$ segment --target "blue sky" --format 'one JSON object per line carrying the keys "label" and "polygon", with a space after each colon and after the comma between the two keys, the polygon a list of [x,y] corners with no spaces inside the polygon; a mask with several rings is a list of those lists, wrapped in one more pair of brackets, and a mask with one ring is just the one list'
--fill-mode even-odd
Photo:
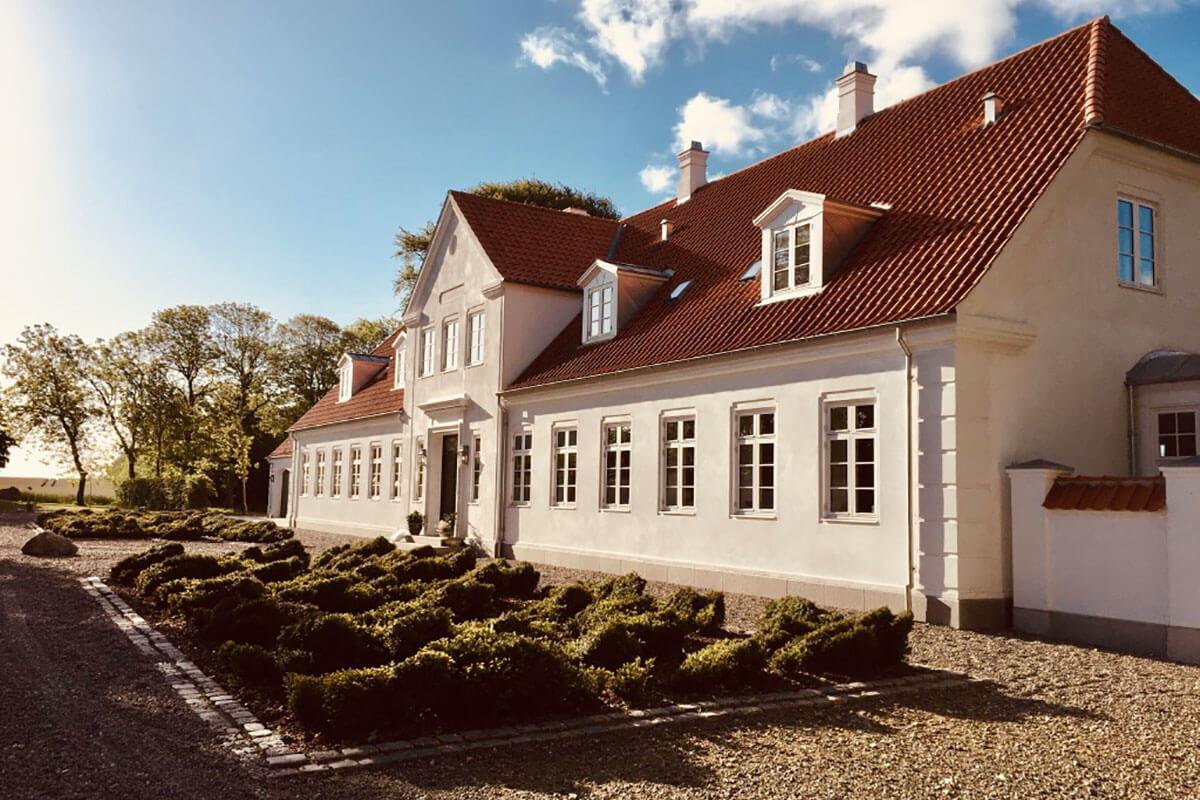
{"label": "blue sky", "polygon": [[518,3],[231,2],[4,0],[0,11],[0,291],[6,294],[0,341],[11,341],[24,325],[46,321],[91,339],[144,325],[154,309],[181,303],[251,301],[283,319],[305,311],[342,321],[393,311],[391,238],[399,226],[417,226],[436,214],[446,189],[525,176],[561,181],[611,196],[625,214],[653,204],[673,182],[676,142],[697,137],[711,148],[710,173],[723,174],[800,141],[828,124],[827,92],[849,57],[866,60],[878,75],[881,106],[1105,13],[1185,85],[1200,91],[1200,59],[1194,54],[1200,7],[1170,0],[1126,0],[1120,8],[1088,0],[896,0],[566,0]]}

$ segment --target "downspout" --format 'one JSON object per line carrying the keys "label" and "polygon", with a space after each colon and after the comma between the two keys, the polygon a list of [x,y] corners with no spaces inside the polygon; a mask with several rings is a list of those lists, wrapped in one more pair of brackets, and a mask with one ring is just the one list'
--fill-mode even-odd
{"label": "downspout", "polygon": [[912,397],[913,362],[912,351],[904,340],[902,327],[896,326],[896,341],[905,358],[905,399],[906,457],[906,560],[905,609],[910,612],[913,610],[912,593],[914,587],[913,576],[915,571],[914,558],[913,491],[913,431],[912,414],[913,410]]}
{"label": "downspout", "polygon": [[497,401],[498,417],[496,429],[494,482],[495,516],[494,557],[499,558],[503,556],[503,548],[506,518],[505,489],[504,483],[505,467],[504,455],[508,432],[508,414],[505,397],[501,393],[504,387],[504,333],[505,321],[504,314],[505,298],[502,292],[499,297],[500,317],[497,368]]}
{"label": "downspout", "polygon": [[1130,476],[1135,476],[1138,474],[1137,463],[1136,417],[1134,386],[1127,383],[1128,413],[1128,436],[1129,458],[1129,472]]}

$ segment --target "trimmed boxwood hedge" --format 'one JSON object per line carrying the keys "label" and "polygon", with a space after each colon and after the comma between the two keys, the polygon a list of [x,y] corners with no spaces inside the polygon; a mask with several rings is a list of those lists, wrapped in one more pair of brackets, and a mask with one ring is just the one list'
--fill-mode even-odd
{"label": "trimmed boxwood hedge", "polygon": [[537,589],[540,576],[532,565],[496,560],[479,564],[470,550],[439,555],[427,547],[404,554],[381,538],[329,549],[313,559],[294,539],[219,557],[184,553],[178,543],[163,544],[117,563],[111,578],[178,617],[200,639],[218,645],[217,664],[238,682],[280,697],[295,721],[314,732],[343,737],[440,729],[543,717],[606,703],[638,705],[666,696],[704,695],[817,674],[859,675],[887,669],[902,661],[913,619],[883,609],[847,617],[794,597],[768,602],[752,637],[724,631],[724,595],[681,588],[657,599],[645,594],[646,582],[635,574]]}
{"label": "trimmed boxwood hedge", "polygon": [[239,520],[222,513],[196,511],[139,511],[112,509],[100,511],[63,509],[38,515],[37,522],[43,528],[74,539],[144,539],[155,538],[177,541],[217,540],[262,543],[281,542],[294,536],[290,530],[279,527],[271,520]]}

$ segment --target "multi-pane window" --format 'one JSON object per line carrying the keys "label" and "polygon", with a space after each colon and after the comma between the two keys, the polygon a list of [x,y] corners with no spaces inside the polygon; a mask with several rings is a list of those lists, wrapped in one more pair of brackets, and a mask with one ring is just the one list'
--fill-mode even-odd
{"label": "multi-pane window", "polygon": [[775,231],[773,241],[773,290],[778,291],[804,286],[810,283],[810,246],[811,228],[808,223],[796,227]]}
{"label": "multi-pane window", "polygon": [[553,505],[574,505],[576,501],[576,492],[577,460],[578,456],[577,443],[578,432],[576,428],[556,428],[553,433],[554,482],[552,500]]}
{"label": "multi-pane window", "polygon": [[349,498],[356,499],[360,496],[361,486],[361,447],[355,446],[350,449],[350,469]]}
{"label": "multi-pane window", "polygon": [[414,501],[423,501],[424,495],[427,457],[422,440],[418,440],[417,444],[418,456],[416,461],[414,495]]}
{"label": "multi-pane window", "polygon": [[1122,282],[1153,286],[1156,282],[1155,211],[1153,206],[1120,198],[1117,202],[1118,218],[1118,247],[1119,277]]}
{"label": "multi-pane window", "polygon": [[392,466],[392,472],[390,490],[390,498],[394,500],[399,498],[401,494],[402,468],[401,449],[401,443],[398,441],[393,441],[391,446]]}
{"label": "multi-pane window", "polygon": [[338,402],[344,402],[351,398],[353,383],[353,363],[348,360],[341,368],[339,372],[339,395]]}
{"label": "multi-pane window", "polygon": [[602,502],[602,507],[628,507],[630,503],[631,469],[631,426],[629,422],[606,424],[603,431],[604,468]]}
{"label": "multi-pane window", "polygon": [[459,319],[452,319],[445,322],[443,328],[443,355],[442,366],[444,370],[452,370],[458,367],[459,333]]}
{"label": "multi-pane window", "polygon": [[859,401],[826,406],[826,474],[827,488],[826,511],[831,516],[875,515],[876,509],[877,469],[877,424],[875,403]]}
{"label": "multi-pane window", "polygon": [[317,450],[315,457],[315,496],[323,496],[325,487],[325,450]]}
{"label": "multi-pane window", "polygon": [[522,431],[513,435],[511,456],[512,470],[512,503],[529,503],[531,494],[532,433],[528,431]]}
{"label": "multi-pane window", "polygon": [[480,364],[484,361],[485,333],[485,313],[482,309],[468,314],[468,356],[467,365],[474,365]]}
{"label": "multi-pane window", "polygon": [[1158,413],[1158,455],[1162,458],[1191,457],[1197,454],[1196,412],[1192,411],[1175,411]]}
{"label": "multi-pane window", "polygon": [[607,285],[589,290],[588,297],[588,339],[610,334],[613,328],[613,285]]}
{"label": "multi-pane window", "polygon": [[421,330],[421,350],[420,375],[425,376],[433,374],[435,370],[436,348],[436,337],[434,328],[429,327]]}
{"label": "multi-pane window", "polygon": [[695,509],[695,418],[669,418],[663,422],[663,510]]}
{"label": "multi-pane window", "polygon": [[382,446],[379,444],[371,444],[369,448],[369,497],[372,499],[377,499],[381,496],[382,460]]}
{"label": "multi-pane window", "polygon": [[343,451],[340,449],[334,449],[332,455],[331,497],[340,497],[342,484],[342,473]]}
{"label": "multi-pane window", "polygon": [[477,502],[480,497],[480,490],[483,465],[481,451],[481,437],[474,434],[472,448],[472,474],[471,497],[471,502]]}
{"label": "multi-pane window", "polygon": [[775,412],[770,410],[740,412],[735,417],[736,499],[735,508],[738,513],[761,513],[772,512],[775,508]]}
{"label": "multi-pane window", "polygon": [[302,472],[301,495],[307,495],[309,491],[311,473],[310,470],[310,455],[307,450],[302,453]]}
{"label": "multi-pane window", "polygon": [[396,347],[395,353],[394,374],[394,388],[401,388],[404,384],[404,375],[406,367],[406,339],[402,338]]}

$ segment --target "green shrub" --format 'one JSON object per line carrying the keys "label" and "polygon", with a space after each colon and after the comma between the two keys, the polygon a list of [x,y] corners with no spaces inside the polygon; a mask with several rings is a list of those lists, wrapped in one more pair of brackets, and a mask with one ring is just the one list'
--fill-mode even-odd
{"label": "green shrub", "polygon": [[358,566],[366,559],[371,556],[387,554],[395,550],[395,546],[382,536],[352,545],[341,545],[330,548],[319,554],[312,562],[312,569],[343,571],[348,571]]}
{"label": "green shrub", "polygon": [[143,552],[129,556],[117,562],[110,571],[110,582],[120,586],[132,586],[139,575],[146,568],[183,554],[184,550],[183,546],[177,543],[169,543],[154,546]]}
{"label": "green shrub", "polygon": [[655,611],[631,615],[613,614],[591,626],[571,646],[571,651],[585,664],[613,669],[638,657],[658,657],[662,659],[677,659],[690,626],[671,611]]}
{"label": "green shrub", "polygon": [[765,658],[759,643],[751,639],[724,639],[712,643],[687,655],[675,674],[675,682],[678,687],[686,691],[714,692],[720,689],[734,689],[751,684],[761,677]]}
{"label": "green shrub", "polygon": [[592,603],[574,617],[572,628],[579,633],[617,617],[629,617],[653,611],[656,607],[655,599],[645,595],[618,593],[608,595]]}
{"label": "green shrub", "polygon": [[409,552],[392,567],[392,573],[401,584],[414,581],[425,582],[456,578],[464,575],[474,568],[477,556],[473,550],[463,549],[441,556],[431,551],[426,555],[421,554],[423,548]]}
{"label": "green shrub", "polygon": [[531,564],[525,563],[514,564],[502,559],[498,559],[476,567],[470,574],[476,580],[494,586],[498,595],[505,597],[527,597],[532,595],[540,579],[540,574]]}
{"label": "green shrub", "polygon": [[263,596],[266,590],[264,583],[241,572],[202,580],[187,580],[184,590],[171,594],[167,602],[171,612],[182,616],[193,625],[206,623],[210,619],[212,611],[220,602],[252,600]]}
{"label": "green shrub", "polygon": [[164,520],[149,531],[153,536],[173,541],[195,541],[203,539],[206,533],[202,515],[195,512],[187,512],[179,515],[174,515]]}
{"label": "green shrub", "polygon": [[799,636],[803,636],[835,619],[840,618],[838,614],[821,608],[809,600],[798,596],[785,596],[768,602],[757,620],[757,630],[756,637],[767,652],[772,652],[789,641]]}
{"label": "green shrub", "polygon": [[725,619],[725,605],[723,593],[717,591],[700,594],[690,588],[681,587],[660,600],[658,604],[661,609],[672,612],[694,629],[709,635],[714,635],[722,629]]}
{"label": "green shrub", "polygon": [[217,651],[217,660],[221,667],[243,684],[252,686],[274,684],[279,680],[280,674],[275,658],[267,649],[256,645],[242,644],[227,640]]}
{"label": "green shrub", "polygon": [[491,628],[498,633],[515,633],[527,636],[552,640],[557,640],[563,638],[562,629],[554,623],[538,616],[528,609],[513,611],[507,611],[490,621]]}
{"label": "green shrub", "polygon": [[276,584],[274,588],[275,594],[282,600],[312,604],[327,612],[344,613],[365,611],[377,607],[390,599],[368,585],[356,582],[346,575],[335,573],[314,573],[310,571],[284,583]]}
{"label": "green shrub", "polygon": [[647,705],[654,698],[654,675],[655,659],[637,658],[612,670],[601,668],[588,668],[587,675],[591,690],[595,695],[606,695],[634,707]]}
{"label": "green shrub", "polygon": [[591,588],[582,582],[575,582],[556,586],[550,589],[545,598],[537,604],[535,612],[538,616],[549,620],[561,622],[570,620],[590,605],[595,600]]}
{"label": "green shrub", "polygon": [[452,616],[450,610],[417,602],[405,604],[409,607],[408,612],[397,615],[381,626],[383,633],[383,640],[391,657],[396,661],[401,661],[413,655],[430,642],[449,636],[453,630]]}
{"label": "green shrub", "polygon": [[169,496],[167,483],[163,478],[153,477],[134,477],[121,482],[115,488],[115,493],[117,504],[126,508],[136,509],[165,510],[171,507],[171,500]]}
{"label": "green shrub", "polygon": [[203,473],[186,475],[183,482],[181,502],[176,507],[187,509],[204,509],[209,507],[215,499],[217,494],[216,487],[211,478]]}
{"label": "green shrub", "polygon": [[244,521],[234,520],[230,523],[223,525],[214,531],[209,531],[222,540],[261,543],[272,543],[290,539],[293,535],[292,531],[277,526],[273,521],[267,520]]}
{"label": "green shrub", "polygon": [[495,613],[496,588],[490,584],[480,582],[470,577],[464,577],[448,581],[433,589],[427,596],[429,602],[448,609],[456,621],[481,619]]}
{"label": "green shrub", "polygon": [[246,601],[233,597],[216,605],[205,623],[199,627],[200,635],[205,639],[218,641],[231,640],[239,643],[256,644],[268,648],[275,647],[279,633],[283,627],[293,624],[301,619],[319,614],[318,609],[300,604],[281,602],[273,597],[266,596]]}
{"label": "green shrub", "polygon": [[149,597],[161,586],[167,582],[182,578],[211,578],[222,574],[224,568],[219,560],[213,556],[184,553],[170,557],[158,563],[152,564],[140,572],[134,584],[139,594]]}
{"label": "green shrub", "polygon": [[264,549],[254,546],[248,548],[241,552],[241,557],[245,560],[260,563],[267,563],[289,559],[295,557],[302,558],[306,568],[309,562],[309,555],[303,544],[297,539],[290,538],[270,545]]}
{"label": "green shrub", "polygon": [[305,561],[298,557],[294,557],[284,560],[274,560],[263,563],[251,569],[251,574],[256,578],[264,583],[275,583],[290,580],[305,571]]}
{"label": "green shrub", "polygon": [[771,660],[771,667],[784,675],[793,676],[803,672],[855,675],[874,673],[900,663],[907,649],[907,636],[911,630],[913,619],[911,612],[894,615],[886,606],[860,615],[832,620],[809,634],[794,639],[776,651]]}
{"label": "green shrub", "polygon": [[612,596],[638,596],[643,595],[647,581],[636,573],[631,572],[620,576],[610,577],[599,582],[594,586],[593,593],[598,600]]}
{"label": "green shrub", "polygon": [[379,637],[370,629],[360,625],[346,614],[322,614],[304,618],[285,627],[279,633],[278,644],[281,649],[299,651],[310,655],[308,662],[316,672],[325,673],[343,669],[378,665],[387,659],[386,649]]}

